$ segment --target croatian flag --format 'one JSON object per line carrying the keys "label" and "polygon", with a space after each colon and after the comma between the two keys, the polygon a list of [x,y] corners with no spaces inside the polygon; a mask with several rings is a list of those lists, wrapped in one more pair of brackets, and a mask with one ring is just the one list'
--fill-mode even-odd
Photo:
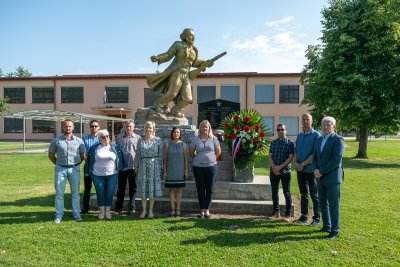
{"label": "croatian flag", "polygon": [[232,144],[232,152],[233,162],[235,158],[235,157],[239,150],[240,146],[240,141],[241,141],[240,137],[236,137]]}
{"label": "croatian flag", "polygon": [[106,90],[104,90],[103,99],[103,105],[106,105],[107,103],[107,94]]}

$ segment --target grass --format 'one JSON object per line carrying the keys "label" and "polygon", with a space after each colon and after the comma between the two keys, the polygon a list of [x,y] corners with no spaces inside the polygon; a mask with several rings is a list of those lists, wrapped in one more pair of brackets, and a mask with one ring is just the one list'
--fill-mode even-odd
{"label": "grass", "polygon": [[[78,223],[72,220],[69,211],[65,214],[63,222],[58,226],[53,223],[54,207],[53,169],[46,154],[0,154],[0,266],[74,266],[79,265],[102,266],[183,266],[272,266],[276,265],[295,266],[400,266],[400,213],[399,208],[400,190],[400,141],[369,141],[369,160],[358,160],[353,158],[357,149],[357,143],[348,141],[344,160],[345,176],[341,198],[341,237],[332,241],[323,240],[324,235],[309,227],[261,219],[224,219],[200,220],[188,217],[180,218],[133,219],[126,217],[114,216],[113,221],[98,221],[96,214],[84,215],[84,222]],[[257,163],[255,173],[267,175],[266,158]],[[296,175],[292,177],[292,191],[297,194]],[[70,194],[66,193],[66,207],[70,207]],[[238,225],[238,230],[230,230],[230,225]]]}

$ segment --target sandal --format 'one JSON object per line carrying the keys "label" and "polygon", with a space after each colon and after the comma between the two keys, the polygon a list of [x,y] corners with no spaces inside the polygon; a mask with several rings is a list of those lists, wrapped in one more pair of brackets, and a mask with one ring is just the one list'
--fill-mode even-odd
{"label": "sandal", "polygon": [[210,214],[206,214],[205,213],[204,218],[209,219],[213,218],[212,217],[212,215]]}
{"label": "sandal", "polygon": [[175,217],[176,215],[175,211],[176,210],[172,209],[169,216],[171,217]]}
{"label": "sandal", "polygon": [[176,210],[175,217],[180,217],[181,213],[180,214],[180,210]]}
{"label": "sandal", "polygon": [[198,213],[197,218],[204,218],[204,214],[202,213],[200,214],[199,215]]}

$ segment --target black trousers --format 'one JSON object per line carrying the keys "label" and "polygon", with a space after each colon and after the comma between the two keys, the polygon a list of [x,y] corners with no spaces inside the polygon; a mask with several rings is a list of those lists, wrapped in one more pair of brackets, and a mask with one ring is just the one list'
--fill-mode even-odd
{"label": "black trousers", "polygon": [[314,212],[313,220],[320,221],[320,205],[318,193],[317,182],[315,178],[313,173],[309,173],[301,172],[297,171],[297,176],[298,184],[301,196],[301,213],[303,217],[308,217],[309,197],[310,194],[313,204],[313,214]]}
{"label": "black trousers", "polygon": [[92,183],[92,179],[90,175],[88,176],[84,176],[84,190],[82,207],[82,211],[83,213],[88,212],[89,208],[89,202],[91,194]]}
{"label": "black trousers", "polygon": [[209,209],[212,201],[212,197],[213,189],[216,179],[218,171],[218,164],[210,167],[199,167],[193,166],[193,171],[195,178],[196,186],[198,195],[198,199],[200,207],[200,209]]}
{"label": "black trousers", "polygon": [[131,169],[130,170],[122,171],[119,172],[117,197],[116,208],[116,212],[121,212],[123,210],[123,206],[127,182],[129,182],[129,195],[130,199],[129,204],[129,210],[133,210],[136,209],[135,199],[136,189],[136,174],[135,170]]}

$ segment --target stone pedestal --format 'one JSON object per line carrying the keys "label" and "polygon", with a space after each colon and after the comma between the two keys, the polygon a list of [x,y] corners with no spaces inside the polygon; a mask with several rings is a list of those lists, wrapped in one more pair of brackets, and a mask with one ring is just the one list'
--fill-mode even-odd
{"label": "stone pedestal", "polygon": [[244,183],[252,183],[254,178],[254,166],[252,166],[252,167],[241,170],[235,169],[233,177],[233,181],[235,182]]}
{"label": "stone pedestal", "polygon": [[144,124],[148,121],[152,121],[156,123],[157,124],[170,125],[174,125],[178,126],[183,125],[188,125],[188,120],[185,118],[179,118],[155,112],[155,110],[150,107],[151,108],[139,108],[135,114],[135,123],[138,124]]}

